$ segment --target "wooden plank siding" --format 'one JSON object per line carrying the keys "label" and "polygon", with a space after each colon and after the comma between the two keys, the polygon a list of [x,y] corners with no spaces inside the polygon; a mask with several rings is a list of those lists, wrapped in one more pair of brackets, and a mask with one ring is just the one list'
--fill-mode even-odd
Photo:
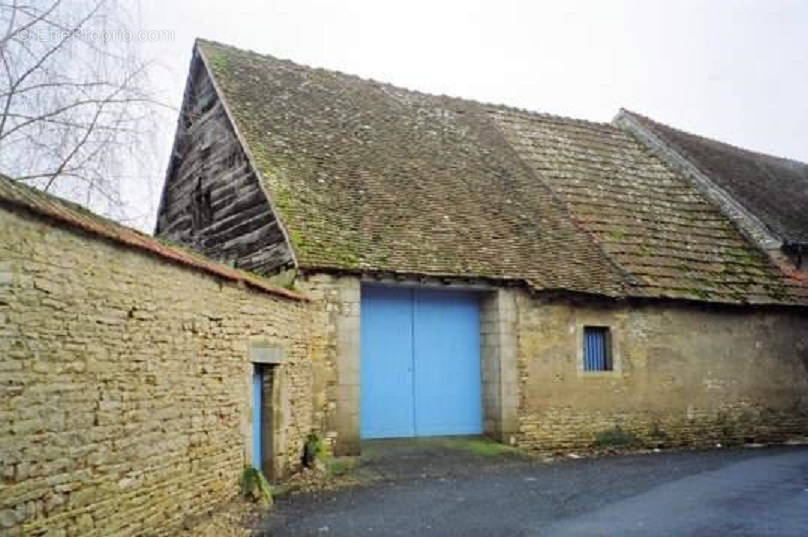
{"label": "wooden plank siding", "polygon": [[184,97],[155,232],[157,236],[191,247],[216,260],[259,273],[272,274],[293,266],[293,258],[283,232],[228,117],[223,105],[200,59],[196,56],[192,62],[191,73]]}

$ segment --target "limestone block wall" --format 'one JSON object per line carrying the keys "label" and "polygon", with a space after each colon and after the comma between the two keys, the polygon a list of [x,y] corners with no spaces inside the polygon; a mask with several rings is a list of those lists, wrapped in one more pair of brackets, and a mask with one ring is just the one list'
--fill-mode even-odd
{"label": "limestone block wall", "polygon": [[313,343],[319,350],[315,359],[315,373],[313,391],[316,408],[326,410],[317,416],[319,426],[327,445],[336,455],[358,455],[360,450],[359,424],[360,384],[360,278],[351,276],[341,276],[324,273],[305,274],[296,284],[312,299],[312,307],[317,325],[326,327],[319,333],[313,335],[316,339]]}
{"label": "limestone block wall", "polygon": [[256,341],[283,349],[284,363],[277,368],[285,392],[281,428],[286,472],[299,465],[305,438],[323,411],[315,409],[312,391],[320,328],[308,303],[240,287],[208,275],[102,239],[58,227],[37,217],[0,208],[0,513],[0,535],[70,535],[93,536],[173,535],[186,517],[201,513],[234,495],[244,465],[250,460],[252,419],[250,344]]}
{"label": "limestone block wall", "polygon": [[517,357],[517,328],[516,289],[503,289],[489,291],[481,294],[480,329],[482,388],[484,422],[483,429],[486,435],[499,441],[510,444],[516,441],[515,435],[518,431],[519,395],[520,388]]}
{"label": "limestone block wall", "polygon": [[[518,363],[521,386],[518,443],[538,449],[569,449],[592,445],[602,432],[619,430],[649,445],[705,445],[750,441],[780,441],[808,433],[808,312],[690,305],[599,305],[589,302],[543,302],[521,291],[517,299]],[[594,373],[582,371],[582,330],[585,325],[610,326],[615,371]]]}

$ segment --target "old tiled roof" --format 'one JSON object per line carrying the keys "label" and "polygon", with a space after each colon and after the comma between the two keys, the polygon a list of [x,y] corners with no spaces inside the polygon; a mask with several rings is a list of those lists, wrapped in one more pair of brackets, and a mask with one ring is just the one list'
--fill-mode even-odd
{"label": "old tiled roof", "polygon": [[207,273],[234,282],[243,284],[260,291],[296,300],[305,299],[302,295],[272,285],[260,277],[207,259],[198,254],[167,244],[153,237],[117,223],[93,213],[73,203],[16,182],[0,174],[0,206],[4,205],[20,208],[35,214],[46,217],[62,225],[154,255],[164,260]]}
{"label": "old tiled roof", "polygon": [[567,205],[573,218],[591,234],[609,258],[625,273],[630,295],[693,298],[724,302],[767,302],[791,296],[808,296],[808,289],[787,277],[760,251],[750,245],[725,216],[686,181],[667,167],[626,132],[614,126],[491,108],[490,114],[519,154]]}
{"label": "old tiled roof", "polygon": [[724,143],[685,132],[657,122],[639,114],[623,110],[622,113],[629,116],[652,132],[672,149],[695,166],[765,224],[769,230],[785,242],[803,243],[808,244],[808,164],[743,149]]}
{"label": "old tiled roof", "polygon": [[530,279],[543,288],[559,288],[620,294],[622,280],[592,241],[578,230],[560,204],[508,146],[479,105],[455,99],[421,94],[350,76],[302,66],[208,42],[198,43],[287,229],[300,267],[349,269],[378,269],[420,274]]}
{"label": "old tiled roof", "polygon": [[339,73],[312,68],[210,42],[198,41],[197,46],[214,77],[216,86],[288,231],[301,268],[382,271],[432,275],[472,276],[524,280],[538,289],[561,289],[617,296],[667,297],[735,303],[804,303],[805,288],[783,275],[765,255],[745,240],[719,211],[626,132],[609,125],[540,115],[448,97],[427,95]]}

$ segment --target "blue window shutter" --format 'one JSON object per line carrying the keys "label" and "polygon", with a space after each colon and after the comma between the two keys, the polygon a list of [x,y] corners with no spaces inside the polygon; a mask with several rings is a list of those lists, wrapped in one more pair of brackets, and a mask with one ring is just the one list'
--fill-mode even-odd
{"label": "blue window shutter", "polygon": [[608,353],[608,329],[603,327],[584,327],[584,371],[603,371],[611,369]]}

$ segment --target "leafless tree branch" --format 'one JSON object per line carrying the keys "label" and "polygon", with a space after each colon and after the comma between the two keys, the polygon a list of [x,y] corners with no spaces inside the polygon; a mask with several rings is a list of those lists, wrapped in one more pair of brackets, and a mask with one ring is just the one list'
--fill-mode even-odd
{"label": "leafless tree branch", "polygon": [[[153,149],[150,144],[158,127],[158,112],[168,107],[153,90],[150,81],[151,62],[144,61],[137,40],[115,39],[118,34],[134,30],[124,0],[12,0],[0,2],[0,173],[88,204],[99,200],[111,207],[121,207],[122,181],[133,181],[136,176],[153,178],[155,173],[132,173]],[[117,211],[118,218],[125,213]]]}

